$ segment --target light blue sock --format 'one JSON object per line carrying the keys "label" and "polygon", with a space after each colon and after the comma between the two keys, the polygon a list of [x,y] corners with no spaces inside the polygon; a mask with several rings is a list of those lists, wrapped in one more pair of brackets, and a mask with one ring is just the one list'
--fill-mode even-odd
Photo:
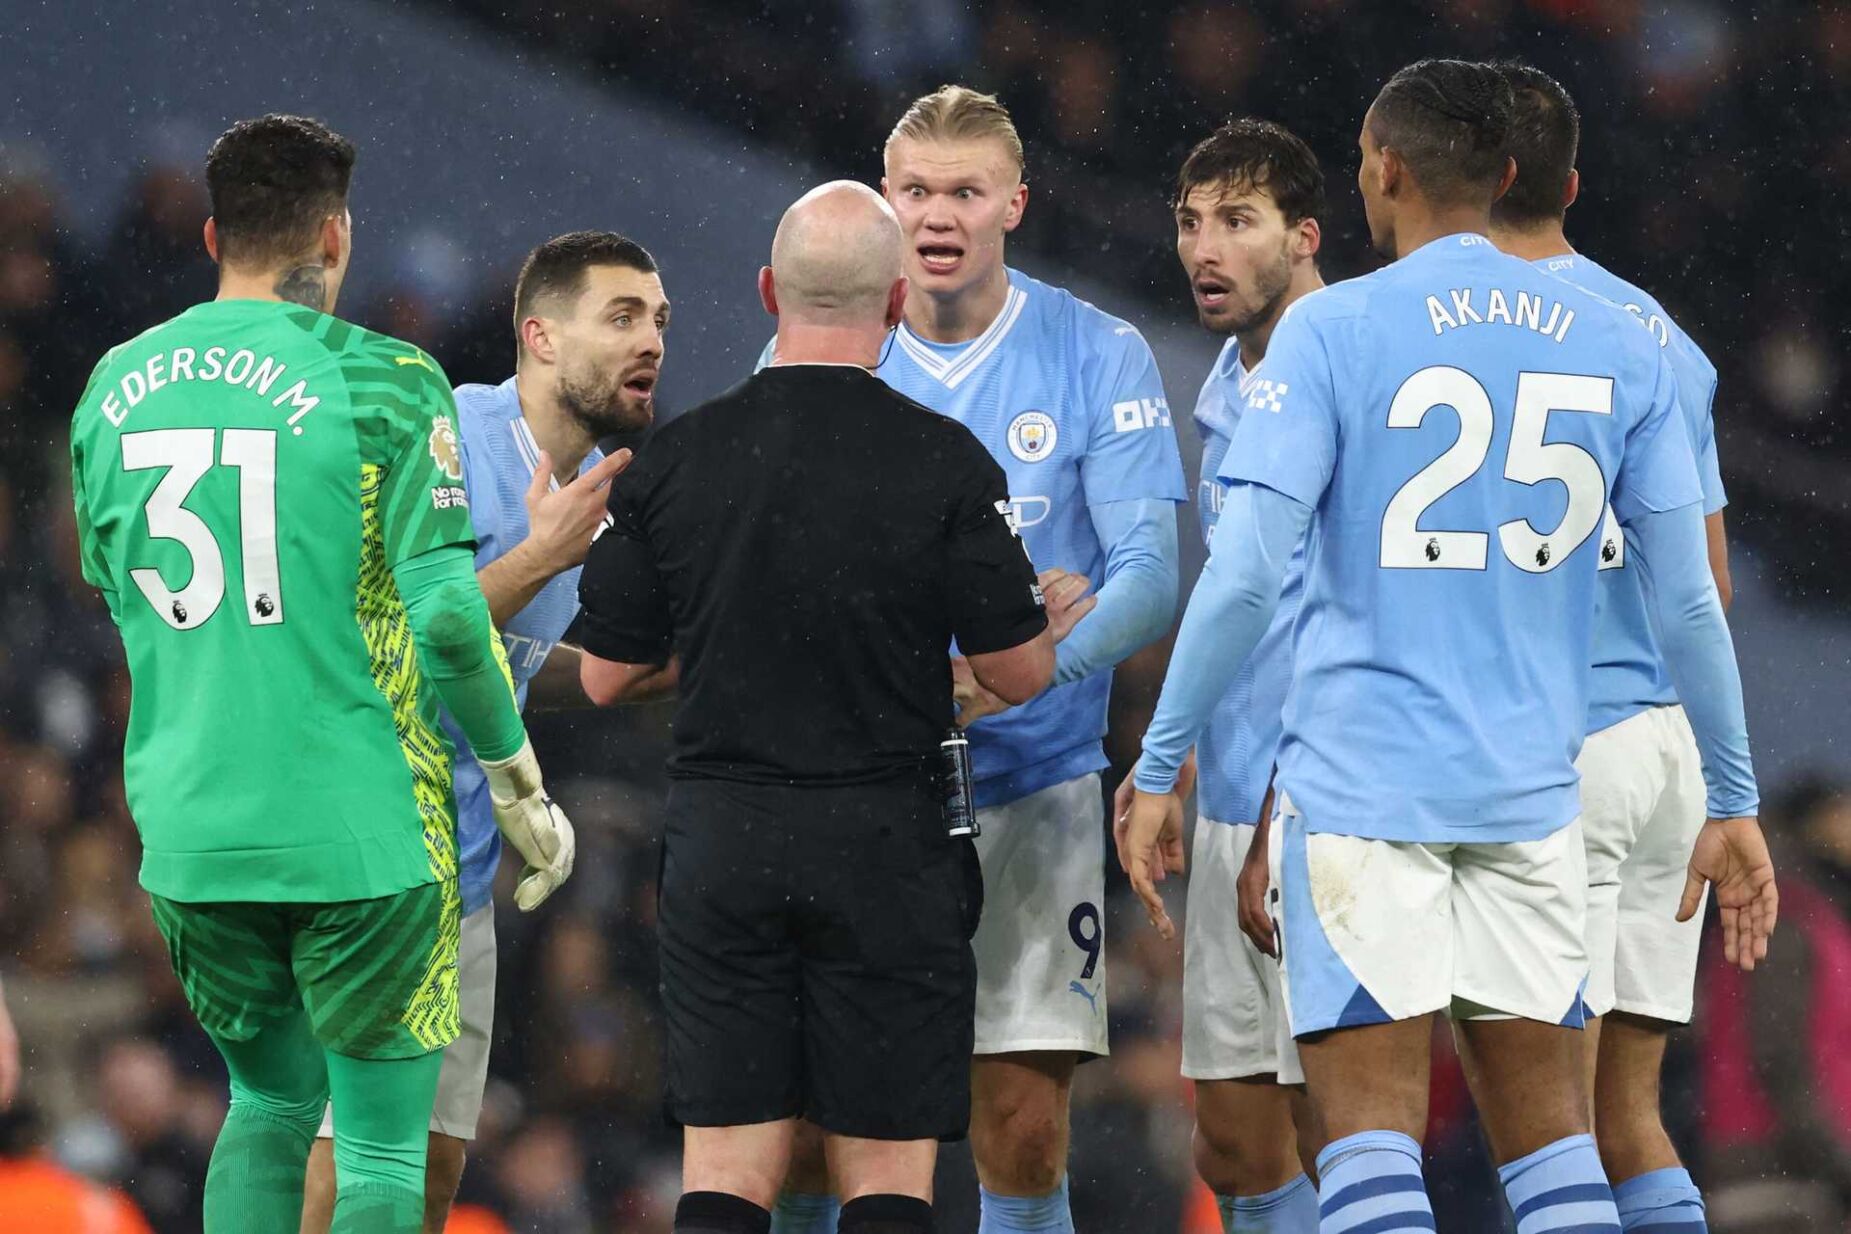
{"label": "light blue sock", "polygon": [[1519,1234],[1622,1234],[1613,1195],[1602,1169],[1593,1137],[1585,1134],[1562,1139],[1498,1169]]}
{"label": "light blue sock", "polygon": [[1613,1192],[1622,1228],[1629,1234],[1707,1234],[1706,1207],[1686,1168],[1674,1167],[1647,1172],[1614,1186]]}
{"label": "light blue sock", "polygon": [[772,1214],[771,1234],[835,1234],[840,1210],[839,1200],[834,1195],[787,1192],[781,1193]]}
{"label": "light blue sock", "polygon": [[1379,1130],[1349,1135],[1326,1146],[1319,1154],[1319,1234],[1349,1234],[1353,1231],[1375,1234],[1423,1234],[1437,1228],[1421,1172],[1421,1147],[1413,1139],[1399,1132]]}
{"label": "light blue sock", "polygon": [[978,1234],[1015,1234],[1019,1232],[1054,1232],[1058,1234],[1075,1234],[1069,1204],[1069,1182],[1064,1175],[1054,1192],[1040,1197],[1022,1197],[1000,1196],[980,1187],[980,1202],[981,1214]]}
{"label": "light blue sock", "polygon": [[1221,1215],[1224,1234],[1317,1234],[1319,1218],[1317,1193],[1308,1177],[1302,1174],[1291,1182],[1275,1190],[1258,1196],[1246,1197],[1217,1194],[1216,1199]]}

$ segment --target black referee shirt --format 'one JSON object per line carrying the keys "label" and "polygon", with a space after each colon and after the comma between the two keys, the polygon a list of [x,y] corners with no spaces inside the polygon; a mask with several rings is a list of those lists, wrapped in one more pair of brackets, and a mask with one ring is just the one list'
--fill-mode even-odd
{"label": "black referee shirt", "polygon": [[953,716],[949,658],[953,637],[965,655],[1006,649],[1033,639],[1046,625],[1032,566],[1008,523],[1006,475],[967,428],[915,402],[856,365],[773,366],[667,424],[612,486],[607,527],[594,543],[580,578],[584,650],[617,663],[663,663],[673,651],[682,659],[670,775],[768,783],[850,784],[881,779],[931,759]]}

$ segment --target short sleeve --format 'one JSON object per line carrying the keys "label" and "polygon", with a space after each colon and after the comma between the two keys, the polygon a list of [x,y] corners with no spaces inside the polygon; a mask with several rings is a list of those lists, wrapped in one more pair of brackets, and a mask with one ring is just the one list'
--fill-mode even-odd
{"label": "short sleeve", "polygon": [[1657,363],[1651,405],[1627,432],[1619,472],[1614,485],[1612,505],[1622,524],[1647,513],[1671,510],[1703,500],[1689,434],[1679,402],[1676,379],[1662,352],[1655,348]]}
{"label": "short sleeve", "polygon": [[1081,395],[1087,420],[1088,446],[1081,463],[1081,481],[1087,505],[1138,499],[1185,500],[1187,495],[1177,440],[1158,368],[1148,345],[1132,326],[1119,324],[1110,335],[1102,334],[1082,363]]}
{"label": "short sleeve", "polygon": [[1030,641],[1047,627],[1046,616],[1034,569],[1024,546],[1009,521],[1006,475],[968,429],[946,422],[962,440],[960,449],[954,453],[956,475],[948,478],[949,490],[956,494],[948,531],[948,596],[954,634],[960,651],[967,655],[1002,651]]}
{"label": "short sleeve", "polygon": [[1303,312],[1289,310],[1272,337],[1264,361],[1249,375],[1239,421],[1216,477],[1224,482],[1245,481],[1270,487],[1315,510],[1334,474],[1339,436],[1339,414],[1330,357],[1320,322]]}
{"label": "short sleeve", "polygon": [[473,548],[475,539],[464,482],[464,468],[453,392],[437,365],[420,351],[408,356],[392,356],[399,395],[380,395],[386,401],[386,456],[376,499],[388,568],[437,548],[459,545]]}
{"label": "short sleeve", "polygon": [[606,660],[629,664],[661,664],[670,657],[673,638],[672,615],[642,514],[642,505],[647,492],[647,473],[641,464],[628,469],[612,483],[605,524],[595,537],[580,576],[579,591],[582,612],[575,627],[579,645],[590,654]]}

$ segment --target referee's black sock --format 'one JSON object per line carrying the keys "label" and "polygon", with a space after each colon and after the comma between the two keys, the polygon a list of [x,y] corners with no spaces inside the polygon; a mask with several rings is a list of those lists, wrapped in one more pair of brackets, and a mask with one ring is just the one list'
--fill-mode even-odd
{"label": "referee's black sock", "polygon": [[924,1199],[900,1194],[870,1194],[853,1199],[841,1207],[837,1230],[856,1234],[931,1234],[934,1228],[932,1206]]}
{"label": "referee's black sock", "polygon": [[723,1192],[702,1191],[683,1193],[678,1204],[673,1230],[675,1234],[769,1234],[772,1213],[744,1198]]}

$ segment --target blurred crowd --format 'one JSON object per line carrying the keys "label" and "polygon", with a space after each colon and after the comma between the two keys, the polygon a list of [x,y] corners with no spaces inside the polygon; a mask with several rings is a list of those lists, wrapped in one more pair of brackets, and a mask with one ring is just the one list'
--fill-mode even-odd
{"label": "blurred crowd", "polygon": [[[1851,135],[1826,121],[1851,101],[1851,5],[1764,0],[1753,23],[1718,1],[1286,0],[1182,7],[1017,1],[972,8],[948,0],[772,5],[735,0],[487,0],[457,6],[849,173],[870,176],[886,125],[912,90],[954,77],[1001,89],[1025,131],[1035,206],[1016,240],[1175,311],[1179,301],[1162,201],[1183,148],[1227,114],[1257,110],[1300,128],[1326,158],[1336,207],[1326,246],[1333,276],[1366,268],[1359,210],[1347,190],[1356,121],[1379,81],[1421,52],[1524,53],[1565,77],[1587,114],[1583,200],[1570,229],[1592,253],[1656,290],[1716,358],[1723,374],[1718,413],[1735,530],[1784,555],[1786,595],[1800,601],[1835,579],[1824,546],[1851,537],[1833,407],[1846,394],[1831,323],[1850,319],[1851,273],[1815,258],[1811,233],[1843,234]],[[119,760],[129,687],[113,625],[76,568],[64,427],[90,368],[105,348],[213,293],[213,272],[199,245],[205,201],[194,167],[146,166],[102,243],[78,246],[45,179],[28,166],[0,166],[0,940],[0,970],[27,1056],[21,1099],[0,1121],[0,1215],[17,1162],[38,1156],[126,1193],[157,1234],[197,1230],[206,1159],[226,1101],[221,1063],[189,1016],[135,878],[140,853],[122,795]],[[459,1231],[666,1231],[678,1187],[677,1140],[660,1121],[653,926],[656,835],[667,708],[594,715],[558,711],[534,718],[534,738],[582,835],[578,877],[534,918],[500,909],[501,983],[488,1105],[463,1185]],[[1784,857],[1788,912],[1771,962],[1747,980],[1708,969],[1698,1028],[1678,1035],[1666,1088],[1673,1127],[1713,1191],[1713,1229],[1743,1232],[1841,1229],[1851,1184],[1851,910],[1851,798],[1840,785],[1804,784],[1768,813]],[[1179,1077],[1180,956],[1120,905],[1109,918],[1113,1058],[1082,1069],[1075,1091],[1074,1203],[1082,1228],[1104,1231],[1218,1229],[1190,1173],[1188,1088]],[[342,306],[356,320],[427,346],[456,381],[500,381],[511,363],[506,282],[459,290],[410,273],[370,302]],[[1436,1077],[1430,1169],[1442,1229],[1497,1229],[1502,1208],[1453,1062]],[[1144,663],[1119,692],[1112,749],[1123,769],[1157,665]],[[948,1151],[941,1174],[946,1229],[975,1227],[968,1155]]]}

